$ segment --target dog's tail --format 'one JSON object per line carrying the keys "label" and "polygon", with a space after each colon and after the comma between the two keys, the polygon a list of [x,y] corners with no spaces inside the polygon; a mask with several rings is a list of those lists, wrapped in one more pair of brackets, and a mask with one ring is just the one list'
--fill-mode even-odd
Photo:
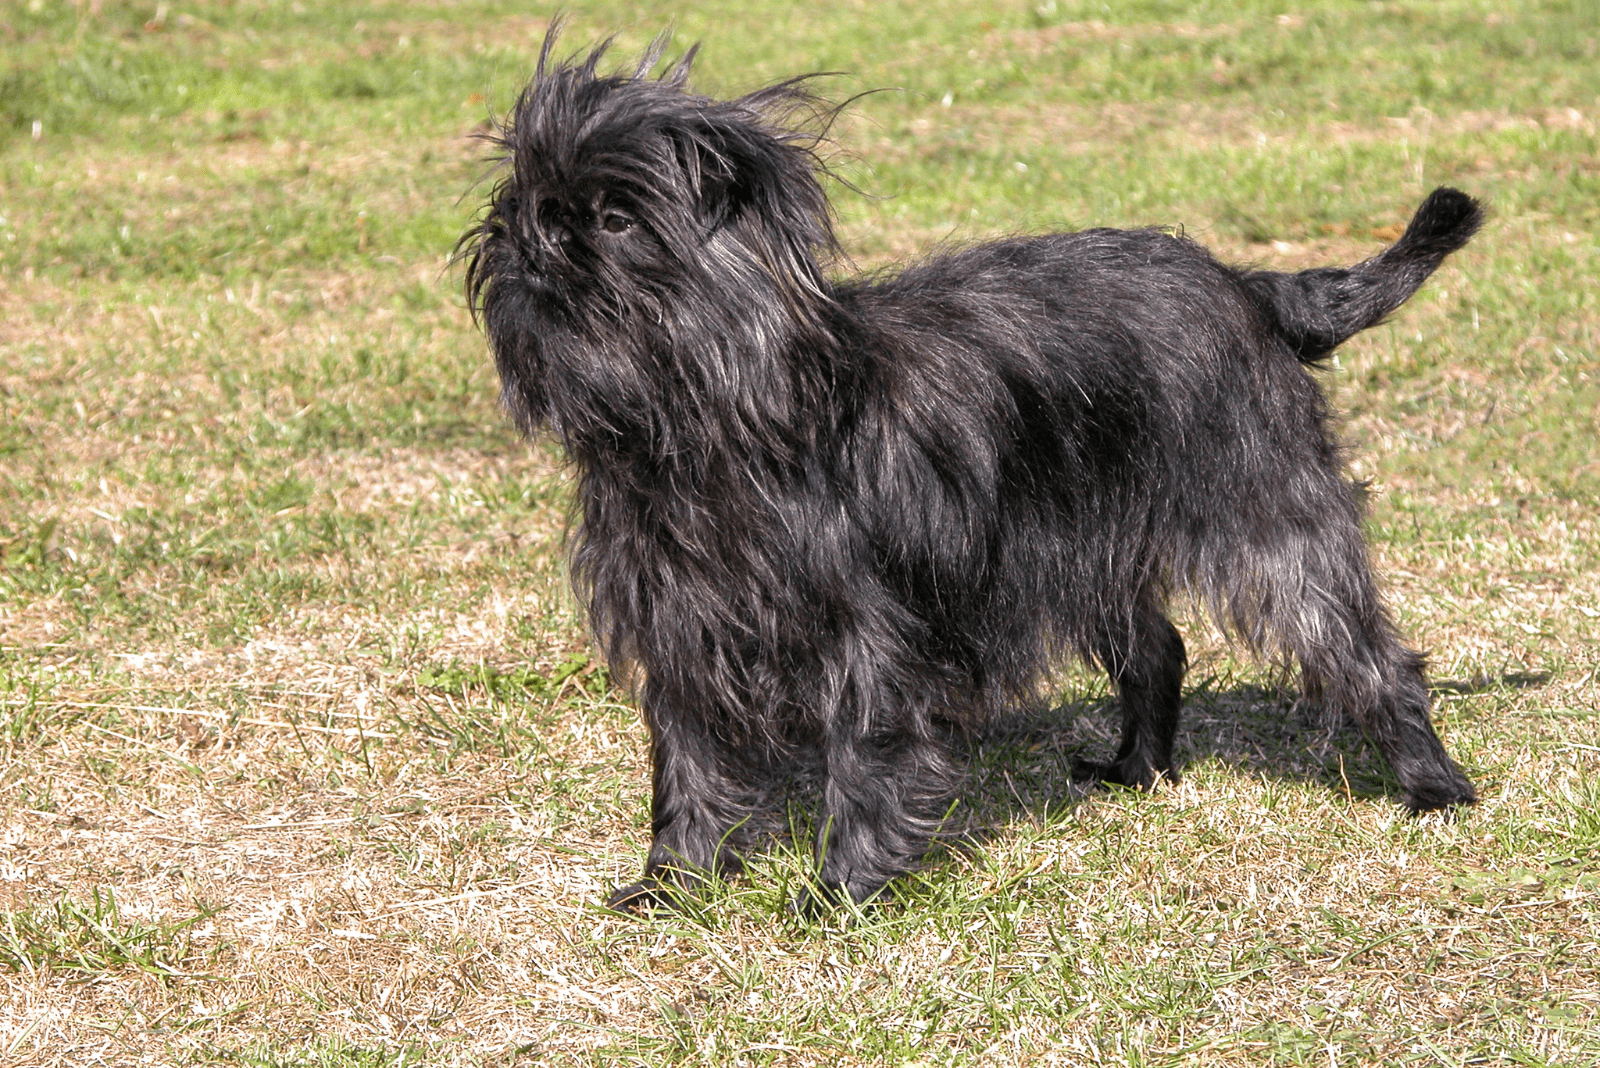
{"label": "dog's tail", "polygon": [[1422,204],[1397,242],[1379,255],[1350,268],[1320,268],[1292,274],[1262,271],[1247,272],[1242,279],[1247,290],[1303,362],[1316,362],[1354,334],[1375,325],[1406,301],[1449,254],[1464,246],[1482,224],[1484,214],[1477,201],[1459,190],[1440,186]]}

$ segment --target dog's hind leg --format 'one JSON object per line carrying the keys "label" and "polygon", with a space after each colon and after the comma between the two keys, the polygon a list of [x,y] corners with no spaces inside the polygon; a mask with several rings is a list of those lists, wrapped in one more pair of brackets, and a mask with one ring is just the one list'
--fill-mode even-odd
{"label": "dog's hind leg", "polygon": [[1361,535],[1358,509],[1341,481],[1321,496],[1321,505],[1306,504],[1273,526],[1274,537],[1258,539],[1254,568],[1263,581],[1255,609],[1261,621],[1300,661],[1308,694],[1351,716],[1387,759],[1405,793],[1401,802],[1413,813],[1475,802],[1476,791],[1444,749],[1430,721],[1430,699],[1421,656],[1403,645],[1380,598]]}
{"label": "dog's hind leg", "polygon": [[[1305,666],[1307,676],[1320,679],[1324,700],[1344,705],[1386,758],[1404,790],[1402,804],[1414,814],[1476,802],[1475,788],[1446,752],[1430,720],[1430,701],[1421,657],[1390,636],[1360,638],[1350,662],[1356,673],[1332,665]],[[1368,690],[1366,678],[1351,677],[1369,672],[1368,663],[1377,668],[1379,683],[1374,692]]]}
{"label": "dog's hind leg", "polygon": [[1376,594],[1372,577],[1364,566],[1348,577],[1344,602],[1324,606],[1335,618],[1322,621],[1323,636],[1345,640],[1303,644],[1298,651],[1308,692],[1319,695],[1324,704],[1347,711],[1388,761],[1405,793],[1401,802],[1414,813],[1474,803],[1476,791],[1444,748],[1430,720],[1430,701],[1422,657],[1400,641]]}
{"label": "dog's hind leg", "polygon": [[1163,777],[1176,783],[1179,775],[1173,767],[1173,746],[1180,717],[1182,681],[1186,666],[1186,651],[1178,632],[1147,594],[1124,627],[1104,623],[1096,639],[1095,653],[1118,690],[1122,715],[1122,738],[1114,759],[1106,763],[1079,761],[1073,767],[1073,778],[1148,789]]}

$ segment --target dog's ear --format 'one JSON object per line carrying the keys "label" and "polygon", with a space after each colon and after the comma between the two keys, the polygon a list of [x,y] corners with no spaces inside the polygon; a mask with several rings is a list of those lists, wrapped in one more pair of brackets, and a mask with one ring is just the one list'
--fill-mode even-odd
{"label": "dog's ear", "polygon": [[703,108],[685,128],[678,146],[679,159],[696,203],[699,221],[708,239],[729,236],[764,265],[776,280],[814,292],[820,291],[822,274],[818,262],[836,252],[829,202],[817,176],[821,166],[814,149],[818,138],[793,131],[767,118],[774,105],[790,105],[796,89],[784,84],[735,101]]}
{"label": "dog's ear", "polygon": [[727,222],[749,213],[771,221],[796,222],[812,219],[827,223],[828,203],[817,179],[818,161],[810,139],[765,121],[763,102],[752,98],[773,93],[771,89],[703,113],[703,122],[694,132],[701,207],[708,221]]}

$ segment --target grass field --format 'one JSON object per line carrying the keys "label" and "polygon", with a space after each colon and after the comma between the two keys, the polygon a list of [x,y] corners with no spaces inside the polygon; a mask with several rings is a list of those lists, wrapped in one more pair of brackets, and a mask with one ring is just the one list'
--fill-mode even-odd
{"label": "grass field", "polygon": [[1074,755],[1111,745],[1115,705],[1091,672],[1064,672],[1056,710],[1020,712],[978,741],[948,847],[868,915],[809,924],[785,908],[807,862],[785,841],[693,915],[634,920],[598,908],[606,889],[636,873],[648,838],[646,739],[628,698],[592,659],[558,557],[569,488],[558,455],[512,435],[447,254],[475,209],[484,124],[526,78],[550,10],[526,3],[0,1],[0,1065],[489,1065],[1575,1065],[1600,1063],[1600,20],[1592,0],[1131,0],[1125,3],[570,3],[573,47],[612,32],[632,51],[667,24],[704,45],[696,84],[722,94],[807,69],[837,70],[835,97],[879,86],[839,122],[836,199],[845,246],[863,269],[1002,233],[1100,225],[1176,225],[1234,259],[1282,267],[1357,260],[1381,248],[1433,184],[1456,183],[1491,204],[1491,224],[1389,323],[1352,341],[1329,377],[1359,478],[1372,480],[1370,535],[1402,628],[1432,655],[1439,731],[1481,789],[1482,803],[1456,820],[1402,818],[1385,767],[1354,733],[1303,711],[1280,672],[1245,660],[1193,619],[1181,786],[1147,794],[1073,792],[1063,772]]}

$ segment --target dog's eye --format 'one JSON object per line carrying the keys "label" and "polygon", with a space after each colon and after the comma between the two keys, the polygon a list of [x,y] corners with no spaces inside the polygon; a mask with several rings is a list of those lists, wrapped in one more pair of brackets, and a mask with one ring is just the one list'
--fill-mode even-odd
{"label": "dog's eye", "polygon": [[609,233],[620,234],[631,228],[634,224],[633,219],[618,213],[611,213],[606,215],[602,221],[603,228]]}

